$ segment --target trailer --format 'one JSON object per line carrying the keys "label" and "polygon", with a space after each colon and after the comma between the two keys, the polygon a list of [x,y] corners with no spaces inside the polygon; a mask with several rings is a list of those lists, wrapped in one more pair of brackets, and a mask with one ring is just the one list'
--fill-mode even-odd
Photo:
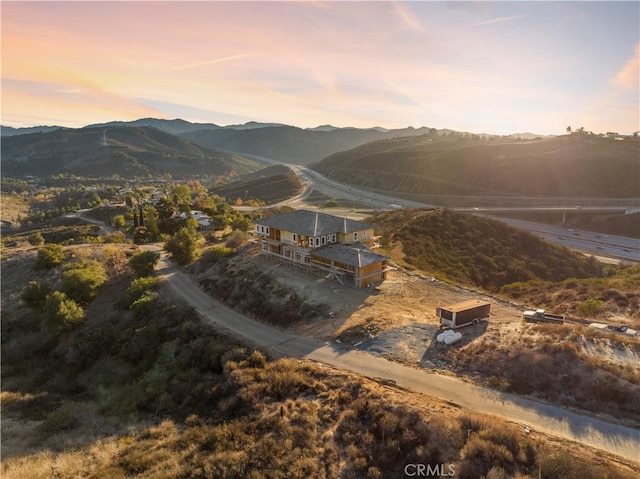
{"label": "trailer", "polygon": [[436,314],[439,319],[441,326],[448,327],[454,329],[471,324],[475,324],[489,317],[491,304],[487,301],[475,300],[468,300],[445,307],[437,307]]}
{"label": "trailer", "polygon": [[525,311],[523,314],[523,318],[527,321],[538,321],[547,322],[564,323],[565,315],[548,313],[543,309],[538,309],[534,311],[532,310]]}

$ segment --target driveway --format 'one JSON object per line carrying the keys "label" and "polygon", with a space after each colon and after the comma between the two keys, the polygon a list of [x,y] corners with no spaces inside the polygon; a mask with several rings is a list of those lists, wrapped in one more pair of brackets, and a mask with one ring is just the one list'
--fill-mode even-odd
{"label": "driveway", "polygon": [[[158,274],[174,289],[177,294],[194,307],[206,322],[222,332],[229,332],[249,340],[259,346],[269,348],[286,355],[305,358],[358,374],[365,377],[393,382],[400,387],[448,401],[470,411],[491,414],[526,425],[532,429],[589,445],[640,463],[640,430],[611,423],[594,417],[575,413],[560,407],[473,385],[454,377],[440,375],[386,360],[343,345],[325,343],[290,333],[254,320],[232,310],[206,294],[187,276],[165,259],[163,254],[159,264]],[[148,245],[145,249],[159,250],[158,246]]]}

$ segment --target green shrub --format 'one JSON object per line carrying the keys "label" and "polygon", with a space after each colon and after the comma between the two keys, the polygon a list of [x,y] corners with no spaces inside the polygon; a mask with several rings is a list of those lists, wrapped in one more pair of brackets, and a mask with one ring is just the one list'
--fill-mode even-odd
{"label": "green shrub", "polygon": [[125,217],[122,215],[118,215],[113,218],[113,224],[114,228],[118,229],[124,227],[126,223]]}
{"label": "green shrub", "polygon": [[589,317],[593,317],[597,315],[602,311],[604,303],[602,300],[595,299],[589,298],[582,303],[578,306],[577,311],[579,315]]}
{"label": "green shrub", "polygon": [[29,243],[33,246],[40,246],[44,245],[45,241],[40,231],[38,231],[28,236],[28,239]]}
{"label": "green shrub", "polygon": [[21,293],[21,299],[28,307],[39,311],[43,311],[47,296],[51,293],[51,289],[47,284],[36,281],[30,281]]}
{"label": "green shrub", "polygon": [[134,255],[133,255],[129,261],[129,265],[133,271],[135,276],[139,278],[151,276],[159,259],[159,254],[152,251],[145,251]]}
{"label": "green shrub", "polygon": [[103,236],[102,239],[104,243],[126,243],[127,241],[126,237],[124,233],[120,231],[116,231],[116,232],[106,235]]}
{"label": "green shrub", "polygon": [[40,426],[43,431],[53,433],[61,431],[73,429],[80,425],[80,420],[79,409],[77,403],[70,401],[63,401],[60,406],[49,414],[45,420]]}
{"label": "green shrub", "polygon": [[79,323],[84,319],[84,309],[73,300],[67,297],[64,292],[56,291],[47,296],[43,309],[43,317],[45,329],[53,333],[70,328]]}
{"label": "green shrub", "polygon": [[130,305],[139,299],[144,295],[149,292],[157,288],[158,284],[157,278],[151,277],[142,277],[133,280],[130,285],[126,292],[128,300]]}
{"label": "green shrub", "polygon": [[144,319],[149,317],[154,310],[156,301],[158,294],[155,292],[145,292],[140,298],[135,301],[131,303],[130,308],[134,313],[135,318],[138,320]]}
{"label": "green shrub", "polygon": [[224,246],[222,247],[217,247],[211,248],[206,251],[203,256],[203,260],[208,264],[215,264],[220,260],[226,257],[231,256],[235,253],[234,249]]}
{"label": "green shrub", "polygon": [[64,252],[62,247],[58,244],[48,244],[38,250],[36,261],[36,267],[39,269],[49,269],[54,267],[60,264],[64,261]]}
{"label": "green shrub", "polygon": [[107,278],[106,272],[104,266],[96,261],[90,260],[68,265],[62,275],[61,290],[74,300],[78,302],[88,302],[94,299],[97,293],[97,288],[103,284]]}

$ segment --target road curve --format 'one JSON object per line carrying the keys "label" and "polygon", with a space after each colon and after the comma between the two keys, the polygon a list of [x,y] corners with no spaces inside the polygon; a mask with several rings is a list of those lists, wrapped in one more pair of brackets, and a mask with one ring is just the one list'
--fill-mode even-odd
{"label": "road curve", "polygon": [[[191,279],[162,257],[159,263],[159,274],[173,289],[177,294],[194,307],[206,322],[219,330],[230,332],[245,338],[258,345],[292,356],[306,358],[367,377],[391,381],[403,388],[443,399],[454,403],[468,410],[500,416],[527,425],[534,430],[541,431],[592,446],[640,463],[640,430],[614,424],[589,416],[574,413],[557,406],[534,401],[472,385],[454,377],[439,375],[386,360],[348,347],[323,343],[311,338],[298,336],[254,320],[232,310],[203,292]],[[159,251],[158,246],[148,245],[144,248]]]}

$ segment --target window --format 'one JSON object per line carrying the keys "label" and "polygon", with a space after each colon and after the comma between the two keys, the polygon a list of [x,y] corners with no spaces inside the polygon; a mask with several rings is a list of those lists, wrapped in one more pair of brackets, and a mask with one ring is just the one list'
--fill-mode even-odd
{"label": "window", "polygon": [[323,236],[321,239],[322,245],[325,245],[326,243],[326,236]]}
{"label": "window", "polygon": [[265,233],[268,234],[270,233],[270,230],[268,226],[265,228]]}
{"label": "window", "polygon": [[357,241],[358,239],[358,232],[354,232],[353,237],[353,239]]}
{"label": "window", "polygon": [[310,239],[309,237],[309,243],[310,247],[314,247],[315,245],[315,238],[311,237]]}
{"label": "window", "polygon": [[338,240],[337,239],[336,234],[333,234],[331,238],[331,242],[334,243]]}
{"label": "window", "polygon": [[263,242],[262,245],[262,250],[264,251],[268,251],[268,244],[265,242]]}
{"label": "window", "polygon": [[294,243],[297,243],[297,234],[295,233],[292,234],[292,239]]}

